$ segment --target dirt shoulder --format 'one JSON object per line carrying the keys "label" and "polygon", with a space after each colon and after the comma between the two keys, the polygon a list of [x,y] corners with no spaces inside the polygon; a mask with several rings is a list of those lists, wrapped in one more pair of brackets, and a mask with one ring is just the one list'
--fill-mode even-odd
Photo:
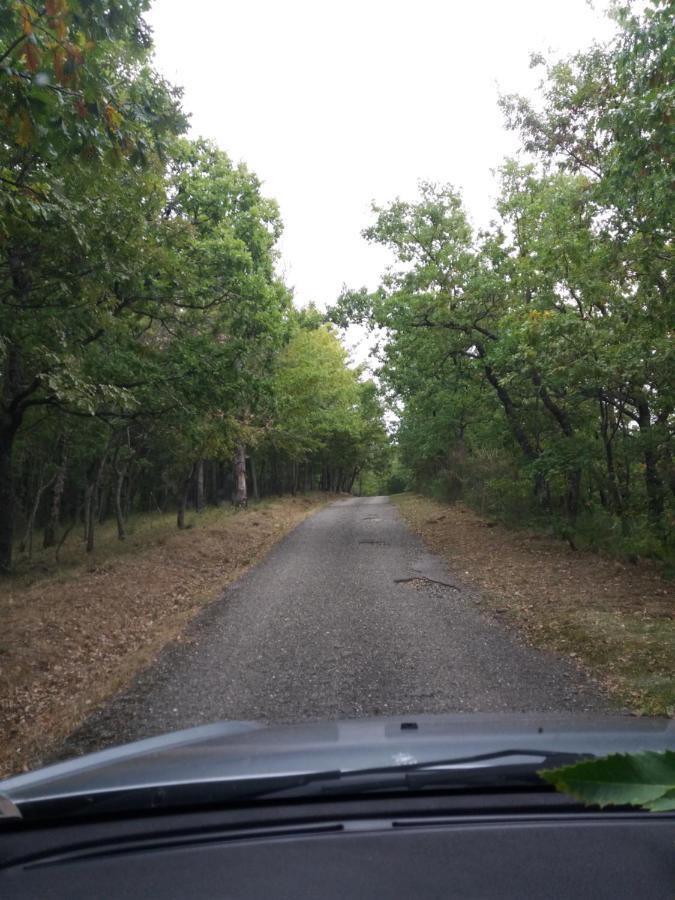
{"label": "dirt shoulder", "polygon": [[530,531],[515,531],[483,518],[461,504],[447,505],[411,493],[391,497],[408,523],[436,554],[443,556],[460,579],[480,587],[485,610],[519,629],[533,646],[548,648],[573,658],[629,708],[640,714],[675,715],[675,585],[663,578],[656,567],[647,562],[631,565],[570,549],[565,543]]}
{"label": "dirt shoulder", "polygon": [[332,497],[315,495],[267,501],[237,514],[230,509],[212,510],[191,518],[193,527],[181,532],[175,531],[175,517],[157,516],[141,519],[123,546],[118,546],[111,534],[102,533],[95,558],[82,562],[70,561],[65,570],[0,582],[0,776],[27,769],[153,659],[165,644],[179,636],[188,621],[206,604],[217,598],[225,587],[262,559],[277,541]]}

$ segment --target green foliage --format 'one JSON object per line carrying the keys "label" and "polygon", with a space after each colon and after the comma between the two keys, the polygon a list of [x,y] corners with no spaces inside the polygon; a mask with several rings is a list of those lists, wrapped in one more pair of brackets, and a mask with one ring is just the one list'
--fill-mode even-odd
{"label": "green foliage", "polygon": [[292,455],[301,456],[325,450],[331,445],[339,442],[342,435],[351,434],[358,425],[356,414],[358,380],[355,373],[346,367],[346,353],[334,333],[325,327],[297,331],[280,355],[276,385],[278,424],[274,434],[275,444]]}
{"label": "green foliage", "polygon": [[662,752],[647,751],[629,754],[613,754],[601,759],[595,759],[555,769],[540,771],[540,776],[561,791],[568,793],[588,805],[627,805],[638,806],[656,812],[675,811],[675,752],[669,750]]}
{"label": "green foliage", "polygon": [[331,326],[319,325],[311,309],[295,315],[298,324],[287,345],[278,355],[271,389],[274,400],[274,424],[267,428],[257,454],[275,454],[278,460],[295,461],[311,473],[315,467],[322,472],[322,482],[336,490],[352,489],[357,476],[365,470],[376,471],[382,468],[388,448],[388,440],[382,420],[383,412],[376,387],[372,382],[360,381],[360,371],[347,367],[347,355]]}
{"label": "green foliage", "polygon": [[[115,508],[122,537],[124,516],[135,507],[221,500],[231,491],[228,470],[236,448],[251,447],[259,467],[258,490],[296,489],[298,463],[325,467],[324,488],[344,489],[385,440],[378,400],[347,364],[336,338],[323,329],[317,309],[293,312],[290,292],[276,275],[277,244],[282,228],[277,203],[263,195],[258,177],[207,141],[180,138],[186,126],[179,93],[152,70],[150,33],[142,18],[148,0],[49,0],[45,4],[0,2],[0,236],[0,572],[10,567],[16,524],[46,524],[45,541],[53,544],[64,520],[84,519],[88,548],[92,549],[94,523]],[[319,476],[310,468],[305,476],[310,488]]]}
{"label": "green foliage", "polygon": [[486,231],[473,234],[457,193],[450,185],[420,184],[418,199],[374,208],[375,220],[364,236],[392,251],[395,261],[376,292],[346,291],[330,315],[336,323],[366,322],[384,334],[380,379],[400,422],[396,437],[402,462],[416,488],[450,500],[463,496],[482,510],[512,521],[545,523],[576,546],[586,543],[614,552],[668,558],[673,549],[675,500],[673,449],[675,363],[671,341],[673,260],[667,181],[672,178],[673,130],[668,127],[668,103],[672,96],[672,26],[665,3],[653,2],[642,15],[616,10],[620,28],[613,43],[546,67],[542,110],[518,96],[502,100],[509,124],[520,131],[532,161],[503,163],[496,222]]}

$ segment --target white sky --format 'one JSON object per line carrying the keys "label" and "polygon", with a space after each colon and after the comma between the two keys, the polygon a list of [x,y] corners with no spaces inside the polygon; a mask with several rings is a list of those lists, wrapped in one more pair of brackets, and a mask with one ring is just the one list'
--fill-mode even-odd
{"label": "white sky", "polygon": [[611,33],[610,23],[583,0],[415,0],[342,0],[338,3],[297,0],[155,0],[148,20],[154,29],[157,68],[185,90],[184,106],[192,115],[192,134],[214,139],[235,161],[244,160],[263,181],[265,192],[279,200],[284,226],[281,269],[300,306],[312,300],[323,306],[334,301],[342,286],[374,288],[387,260],[383,250],[368,246],[359,233],[371,220],[370,201],[387,202],[398,195],[413,199],[418,178],[452,183],[461,190],[474,225],[488,224],[496,185],[489,171],[517,147],[516,137],[506,131],[496,102],[499,91],[533,94],[539,75],[529,69],[529,51],[571,52]]}

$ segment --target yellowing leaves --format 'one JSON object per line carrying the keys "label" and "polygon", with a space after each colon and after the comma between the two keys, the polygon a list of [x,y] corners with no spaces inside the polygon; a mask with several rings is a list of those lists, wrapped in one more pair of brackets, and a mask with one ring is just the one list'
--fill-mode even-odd
{"label": "yellowing leaves", "polygon": [[64,79],[64,67],[65,53],[63,49],[59,44],[53,48],[53,62],[55,75],[58,81],[62,83]]}
{"label": "yellowing leaves", "polygon": [[64,17],[61,16],[57,18],[49,21],[51,25],[56,34],[58,40],[60,41],[64,39],[66,32],[66,25]]}
{"label": "yellowing leaves", "polygon": [[[81,65],[83,61],[82,49],[66,41],[68,6],[65,0],[49,0],[42,11],[38,11],[38,7],[25,3],[15,4],[24,40],[19,42],[17,53],[24,57],[28,71],[35,74],[43,63],[43,55],[51,54],[56,80],[63,84],[66,80],[64,65],[67,58],[71,66]],[[95,45],[82,35],[82,43],[85,49],[89,49]]]}
{"label": "yellowing leaves", "polygon": [[104,115],[109,128],[112,130],[118,130],[122,122],[122,116],[112,105],[108,104],[104,110]]}
{"label": "yellowing leaves", "polygon": [[22,147],[28,147],[33,142],[34,136],[34,128],[27,110],[22,110],[19,117],[19,127],[16,140],[18,145]]}
{"label": "yellowing leaves", "polygon": [[68,9],[65,0],[48,0],[45,4],[45,10],[49,19],[49,26],[55,33],[58,40],[61,41],[64,39],[66,32],[66,24],[65,19]]}
{"label": "yellowing leaves", "polygon": [[23,44],[23,54],[26,60],[26,64],[30,72],[35,72],[39,66],[40,58],[40,52],[33,31],[33,17],[31,9],[25,4],[21,4],[20,11],[22,27],[22,31],[26,38]]}
{"label": "yellowing leaves", "polygon": [[40,62],[40,51],[37,45],[31,36],[26,41],[24,45],[24,54],[29,71],[34,72],[38,69]]}
{"label": "yellowing leaves", "polygon": [[68,9],[65,0],[46,0],[45,5],[45,10],[48,16],[52,18],[63,14]]}
{"label": "yellowing leaves", "polygon": [[75,45],[71,43],[66,43],[65,46],[68,56],[68,57],[74,64],[81,65],[83,61],[83,55],[81,49]]}
{"label": "yellowing leaves", "polygon": [[29,35],[33,32],[31,11],[26,4],[22,4],[21,7],[22,30],[24,35]]}

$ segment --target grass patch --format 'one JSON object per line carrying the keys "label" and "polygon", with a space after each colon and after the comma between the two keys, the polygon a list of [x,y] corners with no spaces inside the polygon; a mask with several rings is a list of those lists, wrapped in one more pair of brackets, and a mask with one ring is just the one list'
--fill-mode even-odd
{"label": "grass patch", "polygon": [[[77,571],[92,570],[101,565],[116,559],[143,552],[152,546],[161,546],[177,533],[176,512],[158,512],[131,515],[126,523],[127,538],[121,542],[118,538],[116,523],[112,518],[97,526],[95,548],[92,553],[87,553],[82,525],[72,529],[61,547],[57,562],[54,548],[34,547],[32,559],[16,550],[14,569],[11,577],[0,585],[26,586],[50,578],[62,579],[71,577]],[[220,526],[230,517],[240,514],[230,503],[221,507],[209,507],[199,514],[192,511],[186,515],[185,534],[194,529],[204,529],[214,525]],[[266,499],[252,504],[245,512],[267,509],[275,500]]]}

